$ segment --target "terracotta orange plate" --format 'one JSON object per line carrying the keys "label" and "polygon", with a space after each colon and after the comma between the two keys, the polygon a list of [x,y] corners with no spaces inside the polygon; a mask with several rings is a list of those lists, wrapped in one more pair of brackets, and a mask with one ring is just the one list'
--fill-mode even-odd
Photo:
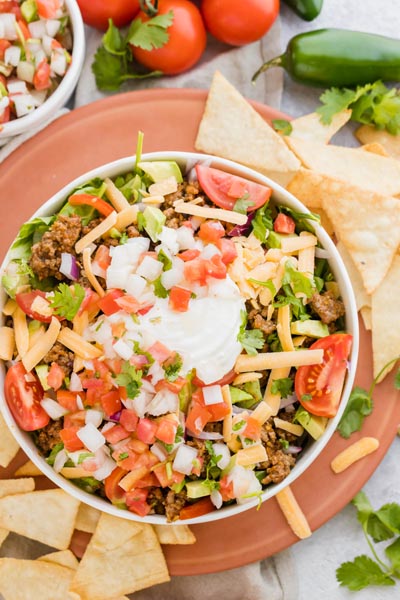
{"label": "terracotta orange plate", "polygon": [[[2,258],[20,226],[41,204],[72,179],[101,164],[134,153],[138,129],[144,131],[145,151],[172,150],[193,151],[196,134],[206,100],[206,92],[201,90],[186,90],[162,89],[117,95],[76,110],[56,121],[22,146],[0,165],[0,177],[2,196],[0,207],[0,254]],[[294,544],[297,540],[287,525],[275,500],[271,499],[264,504],[259,511],[253,509],[232,518],[192,527],[198,541],[192,546],[164,546],[171,575],[192,575],[219,571],[236,567],[262,559]],[[292,488],[314,531],[343,508],[360,489],[378,466],[396,433],[400,415],[400,401],[393,385],[393,377],[389,377],[376,388],[374,415],[365,421],[362,434],[379,438],[380,446],[378,450],[340,475],[334,475],[330,468],[331,459],[349,443],[336,434],[311,467],[293,484]],[[372,378],[371,337],[361,325],[360,356],[356,384],[368,388]],[[283,116],[265,105],[254,104],[256,108],[266,120]],[[21,454],[7,470],[0,470],[0,477],[10,475],[17,464],[23,462]],[[79,550],[87,542],[87,536],[75,539],[75,549]]]}

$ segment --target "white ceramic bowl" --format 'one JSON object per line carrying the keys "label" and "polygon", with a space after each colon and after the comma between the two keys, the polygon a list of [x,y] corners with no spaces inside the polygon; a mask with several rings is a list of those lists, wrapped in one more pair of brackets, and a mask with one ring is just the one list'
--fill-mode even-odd
{"label": "white ceramic bowl", "polygon": [[[288,485],[293,483],[314,461],[328,442],[336,429],[345,407],[353,385],[357,362],[359,340],[357,310],[351,284],[342,260],[328,234],[317,224],[315,232],[321,244],[329,253],[331,257],[329,263],[340,289],[346,312],[346,329],[353,337],[353,343],[348,370],[339,410],[336,416],[329,420],[326,430],[320,439],[309,444],[287,478],[280,483],[272,485],[265,490],[261,497],[262,501],[267,500]],[[9,427],[23,450],[45,475],[61,488],[81,501],[107,513],[128,519],[156,524],[166,524],[165,516],[150,515],[142,519],[129,511],[117,508],[107,501],[83,491],[54,471],[39,454],[37,448],[29,435],[17,426],[4,399],[4,366],[0,368],[0,409]],[[200,154],[170,151],[152,153],[143,155],[143,160],[175,160],[184,168],[188,160],[195,161],[209,158],[212,166],[271,187],[273,191],[272,199],[299,212],[310,212],[296,198],[272,180],[250,169],[227,160]],[[58,211],[74,188],[95,177],[105,178],[128,172],[134,167],[135,157],[127,157],[99,167],[76,179],[48,200],[32,217],[51,215]],[[193,519],[185,520],[187,524],[208,522],[232,516],[255,506],[259,503],[257,498],[244,504],[235,504]],[[0,269],[0,278],[9,260],[7,254]],[[2,289],[0,300],[0,312],[6,296]]]}
{"label": "white ceramic bowl", "polygon": [[85,54],[85,37],[84,26],[82,16],[76,0],[65,0],[65,4],[68,10],[70,17],[73,36],[72,61],[70,67],[57,88],[42,105],[27,115],[13,120],[4,124],[0,134],[0,146],[3,146],[15,136],[24,133],[28,133],[33,131],[52,119],[60,108],[65,105],[71,96],[77,84],[83,65]]}

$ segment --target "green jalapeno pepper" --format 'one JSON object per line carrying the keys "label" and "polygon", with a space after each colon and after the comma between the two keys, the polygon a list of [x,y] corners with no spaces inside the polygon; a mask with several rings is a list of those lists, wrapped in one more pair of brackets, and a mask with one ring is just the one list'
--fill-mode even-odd
{"label": "green jalapeno pepper", "polygon": [[317,87],[340,87],[361,85],[379,80],[400,81],[400,40],[373,34],[337,29],[322,29],[297,35],[290,40],[286,50],[282,55],[264,63],[252,77],[253,83],[260,74],[275,66],[282,66],[294,80]]}
{"label": "green jalapeno pepper", "polygon": [[284,0],[285,3],[299,16],[304,20],[311,21],[317,17],[320,13],[322,9],[323,4],[323,0]]}

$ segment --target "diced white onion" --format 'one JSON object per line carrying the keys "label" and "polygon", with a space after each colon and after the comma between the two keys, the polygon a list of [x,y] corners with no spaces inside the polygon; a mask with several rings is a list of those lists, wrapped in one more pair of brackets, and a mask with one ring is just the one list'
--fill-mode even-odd
{"label": "diced white onion", "polygon": [[85,411],[85,423],[87,424],[91,423],[94,427],[98,428],[101,424],[103,420],[104,416],[102,411],[97,410],[93,409],[89,409]]}
{"label": "diced white onion", "polygon": [[4,39],[11,41],[18,39],[17,31],[16,26],[16,18],[15,14],[9,13],[2,13],[0,16],[0,26],[2,35],[0,36]]}
{"label": "diced white onion", "polygon": [[147,285],[146,279],[137,274],[130,274],[126,279],[126,284],[125,289],[127,293],[133,296],[139,300]]}
{"label": "diced white onion", "polygon": [[95,452],[106,442],[105,438],[102,434],[92,423],[87,424],[79,430],[76,435],[91,452]]}
{"label": "diced white onion", "polygon": [[49,415],[51,419],[56,420],[67,414],[69,411],[60,405],[59,403],[52,399],[44,396],[40,403],[45,412]]}
{"label": "diced white onion", "polygon": [[[67,69],[67,62],[65,53],[63,49],[53,50],[51,54],[51,58],[50,65],[52,70],[56,75],[63,76]],[[61,50],[61,52],[57,51]]]}
{"label": "diced white onion", "polygon": [[195,248],[195,242],[192,228],[186,226],[182,226],[177,229],[177,241],[181,250],[183,250]]}
{"label": "diced white onion", "polygon": [[218,490],[213,490],[211,493],[210,497],[211,501],[217,509],[220,509],[223,503],[222,495],[221,494]]}
{"label": "diced white onion", "polygon": [[107,422],[101,429],[101,433],[104,433],[109,430],[115,426],[115,423],[113,422]]}
{"label": "diced white onion", "polygon": [[186,475],[190,475],[192,471],[193,467],[193,462],[197,457],[197,451],[195,448],[182,444],[178,448],[173,464],[173,469],[178,472]]}
{"label": "diced white onion", "polygon": [[211,244],[207,244],[201,254],[201,257],[205,259],[209,259],[213,257],[214,255],[221,254],[217,247],[213,244],[209,243]]}
{"label": "diced white onion", "polygon": [[5,64],[14,66],[14,67],[18,66],[19,61],[21,56],[21,48],[17,46],[13,45],[5,50],[4,56],[4,60]]}
{"label": "diced white onion", "polygon": [[322,248],[316,247],[315,248],[315,256],[318,258],[325,259],[329,259],[331,258],[331,254],[326,250]]}
{"label": "diced white onion", "polygon": [[211,405],[223,403],[224,401],[222,394],[222,390],[220,385],[213,385],[211,386],[206,386],[202,388],[204,400],[205,405]]}
{"label": "diced white onion", "polygon": [[126,285],[127,278],[130,272],[126,267],[117,267],[112,264],[107,270],[106,283],[108,289],[125,289]]}
{"label": "diced white onion", "polygon": [[83,391],[82,383],[80,377],[74,372],[72,372],[70,378],[70,383],[69,387],[70,391],[77,392]]}
{"label": "diced white onion", "polygon": [[149,370],[148,369],[148,374],[151,378],[151,382],[154,386],[155,385],[161,380],[165,378],[165,371],[157,361],[155,361],[151,366]]}
{"label": "diced white onion", "polygon": [[103,465],[98,468],[100,469],[98,469],[92,473],[93,477],[99,481],[102,481],[108,477],[114,470],[116,466],[116,463],[110,458],[106,458],[106,459]]}
{"label": "diced white onion", "polygon": [[175,255],[179,252],[179,245],[177,239],[177,230],[164,226],[163,226],[161,232],[158,237],[159,241],[169,249],[171,253]]}
{"label": "diced white onion", "polygon": [[79,410],[84,410],[84,407],[82,399],[80,395],[78,394],[76,398],[77,406]]}
{"label": "diced white onion", "polygon": [[150,402],[152,398],[149,394],[142,390],[141,390],[139,394],[134,399],[130,399],[129,402],[125,401],[127,408],[133,409],[140,418],[143,418],[147,411],[147,407]]}
{"label": "diced white onion", "polygon": [[28,27],[31,34],[32,38],[41,39],[45,34],[46,36],[46,24],[44,20],[37,20],[39,21],[34,21],[30,23],[29,23]]}
{"label": "diced white onion", "polygon": [[217,463],[218,467],[223,470],[229,465],[231,458],[230,450],[226,444],[217,442],[213,444],[213,449],[216,457],[221,456]]}
{"label": "diced white onion", "polygon": [[9,106],[10,102],[9,97],[7,96],[5,96],[0,99],[0,111],[2,111],[2,112]]}
{"label": "diced white onion", "polygon": [[35,106],[34,100],[30,94],[21,94],[13,96],[13,100],[17,116],[17,117],[21,117],[26,115],[30,113],[34,110]]}
{"label": "diced white onion", "polygon": [[50,56],[52,52],[52,48],[53,38],[48,35],[45,33],[42,38],[42,46],[43,50],[48,57]]}
{"label": "diced white onion", "polygon": [[46,53],[40,47],[40,49],[36,51],[33,55],[34,62],[36,67],[38,67],[38,66],[42,61],[47,59]]}
{"label": "diced white onion", "polygon": [[65,450],[61,449],[57,454],[55,458],[53,467],[56,472],[59,473],[64,466],[65,464],[68,460],[68,456]]}
{"label": "diced white onion", "polygon": [[[17,67],[17,77],[25,82],[29,83],[33,83],[33,80],[35,72],[35,68],[33,64],[29,62],[25,61],[20,61]],[[36,98],[32,92],[32,96],[33,96],[37,102]],[[46,91],[44,96],[46,96]]]}
{"label": "diced white onion", "polygon": [[159,392],[154,396],[147,408],[148,413],[153,416],[159,416],[168,413],[175,413],[178,407],[178,396],[174,393],[167,389]]}
{"label": "diced white onion", "polygon": [[24,94],[28,92],[28,89],[25,82],[21,81],[17,79],[13,79],[8,81],[7,86],[8,91],[10,95],[19,94]]}
{"label": "diced white onion", "polygon": [[161,445],[156,442],[156,443],[151,446],[150,450],[160,461],[164,461],[165,460],[167,456],[167,452],[165,450]]}
{"label": "diced white onion", "polygon": [[59,30],[61,24],[59,20],[55,19],[47,19],[45,22],[45,30],[47,34],[48,35],[53,38],[55,37]]}
{"label": "diced white onion", "polygon": [[96,261],[93,261],[91,267],[92,265],[92,270],[94,275],[97,277],[101,277],[105,279],[106,277],[106,270],[99,265]]}
{"label": "diced white onion", "polygon": [[136,274],[141,276],[150,281],[153,281],[158,278],[161,274],[163,270],[163,264],[159,261],[149,256],[145,256],[143,260],[139,266],[136,270]]}
{"label": "diced white onion", "polygon": [[116,353],[124,360],[128,360],[132,357],[133,353],[133,349],[125,342],[121,339],[120,339],[112,345]]}

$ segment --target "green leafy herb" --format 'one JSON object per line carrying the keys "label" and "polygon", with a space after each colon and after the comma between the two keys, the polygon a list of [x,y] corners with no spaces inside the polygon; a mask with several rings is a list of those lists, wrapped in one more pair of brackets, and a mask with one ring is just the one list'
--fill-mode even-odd
{"label": "green leafy herb", "polygon": [[369,547],[374,558],[365,555],[357,556],[354,560],[343,563],[336,571],[336,576],[339,583],[353,591],[358,591],[370,585],[376,585],[391,586],[395,585],[395,578],[400,579],[400,537],[385,548],[385,553],[390,562],[390,566],[383,562],[379,557],[373,543],[378,543],[391,539],[400,533],[400,505],[395,503],[386,504],[378,510],[374,511],[365,493],[360,491],[352,501],[357,510],[357,517],[362,526]]}
{"label": "green leafy herb", "polygon": [[56,217],[52,216],[53,217],[38,217],[24,224],[20,229],[17,237],[11,247],[11,259],[23,259],[28,260],[31,255],[32,245],[40,240],[43,235],[50,227]]}
{"label": "green leafy herb", "polygon": [[164,365],[163,363],[163,368],[165,373],[165,377],[167,380],[172,382],[176,380],[183,365],[183,361],[181,356],[179,353],[175,353],[174,357],[173,357],[172,361],[167,361]]}
{"label": "green leafy herb", "polygon": [[236,432],[243,428],[246,424],[246,421],[244,420],[240,420],[242,421],[238,421],[237,423],[232,426],[232,430]]}
{"label": "green leafy herb", "polygon": [[301,400],[304,402],[308,402],[312,400],[313,398],[311,394],[304,394],[301,396]]}
{"label": "green leafy herb", "polygon": [[325,124],[330,124],[334,115],[349,107],[352,111],[352,120],[361,123],[375,126],[378,129],[386,129],[390,134],[397,135],[400,131],[400,91],[394,88],[390,89],[383,84],[381,80],[374,83],[363,86],[358,86],[355,90],[334,88],[329,89],[324,92],[320,98],[322,105],[317,110],[321,117],[321,122]]}
{"label": "green leafy herb", "polygon": [[159,443],[165,448],[168,453],[171,453],[174,449],[176,444],[178,444],[183,441],[184,437],[184,431],[181,425],[178,425],[177,431],[175,437],[174,443],[172,444],[168,444],[159,440]]}
{"label": "green leafy herb", "polygon": [[127,452],[123,452],[125,453],[121,453],[118,458],[119,460],[123,460],[129,457],[129,453]]}
{"label": "green leafy herb", "polygon": [[78,464],[82,464],[85,460],[89,458],[93,458],[95,456],[94,453],[90,452],[82,452],[79,456],[78,460]]}
{"label": "green leafy herb", "polygon": [[49,455],[46,459],[46,461],[50,466],[54,466],[54,464],[57,454],[64,448],[64,444],[61,442],[55,445],[52,449]]}
{"label": "green leafy herb", "polygon": [[266,240],[269,232],[273,230],[273,222],[272,215],[271,211],[266,204],[257,210],[255,216],[252,221],[252,227],[254,234],[263,244]]}
{"label": "green leafy herb", "polygon": [[281,439],[280,437],[279,442],[284,450],[287,450],[289,446],[289,441],[282,438]]}
{"label": "green leafy herb", "polygon": [[158,259],[163,265],[163,270],[166,271],[171,270],[172,266],[172,261],[167,255],[164,250],[161,249],[158,253]]}
{"label": "green leafy herb", "polygon": [[287,136],[291,134],[293,129],[291,123],[288,121],[284,119],[272,119],[272,124],[275,130],[283,135]]}
{"label": "green leafy herb", "polygon": [[[214,480],[220,476],[221,470],[217,464],[222,457],[222,455],[216,455],[213,445],[211,441],[205,441],[205,446],[209,455],[209,459],[206,468],[206,478],[205,485],[209,485]],[[213,489],[218,489],[217,487]]]}
{"label": "green leafy herb", "polygon": [[251,278],[248,281],[255,284],[255,285],[259,285],[265,287],[270,290],[273,299],[276,294],[277,291],[274,284],[273,284],[272,280],[265,281],[261,281]]}
{"label": "green leafy herb", "polygon": [[60,283],[57,289],[55,290],[53,298],[50,304],[56,314],[71,321],[77,313],[85,296],[85,290],[80,284],[74,283],[73,286],[69,286],[65,283]]}
{"label": "green leafy herb", "polygon": [[163,298],[167,298],[169,294],[168,290],[164,287],[161,281],[161,276],[152,282],[152,283],[154,290],[154,294],[158,297]]}
{"label": "green leafy herb", "polygon": [[128,361],[125,361],[122,366],[121,373],[116,376],[115,380],[118,385],[126,388],[128,398],[133,399],[139,394],[142,383],[142,376],[143,374],[141,370],[137,370],[135,366],[131,365]]}
{"label": "green leafy herb", "polygon": [[233,207],[233,211],[237,212],[241,214],[247,214],[247,209],[253,206],[254,206],[254,201],[248,200],[250,194],[246,192],[241,198],[237,199]]}
{"label": "green leafy herb", "polygon": [[169,34],[167,30],[172,24],[174,19],[174,14],[172,10],[167,13],[158,15],[143,23],[140,19],[135,19],[130,26],[127,36],[128,43],[145,50],[151,50],[163,47],[169,41]]}
{"label": "green leafy herb", "polygon": [[294,210],[289,207],[285,206],[285,207],[281,206],[279,210],[285,214],[289,215],[295,220],[296,224],[296,229],[299,231],[308,231],[313,233],[315,231],[310,224],[310,221],[313,221],[319,224],[320,222],[320,216],[317,214],[312,212],[308,213],[302,213]]}
{"label": "green leafy herb", "polygon": [[281,394],[282,398],[286,398],[293,393],[293,383],[294,383],[292,378],[286,377],[288,378],[282,378],[273,380],[272,384],[271,389],[272,394]]}
{"label": "green leafy herb", "polygon": [[312,296],[314,292],[313,282],[303,273],[299,272],[292,264],[289,260],[285,264],[285,272],[282,281],[282,285],[289,284],[292,289],[294,294],[303,293],[308,299]]}
{"label": "green leafy herb", "polygon": [[260,330],[256,329],[250,330],[246,329],[247,321],[247,313],[243,309],[242,314],[242,323],[238,334],[237,339],[242,345],[247,354],[252,355],[257,355],[257,349],[262,349],[264,345],[264,338],[263,334]]}

